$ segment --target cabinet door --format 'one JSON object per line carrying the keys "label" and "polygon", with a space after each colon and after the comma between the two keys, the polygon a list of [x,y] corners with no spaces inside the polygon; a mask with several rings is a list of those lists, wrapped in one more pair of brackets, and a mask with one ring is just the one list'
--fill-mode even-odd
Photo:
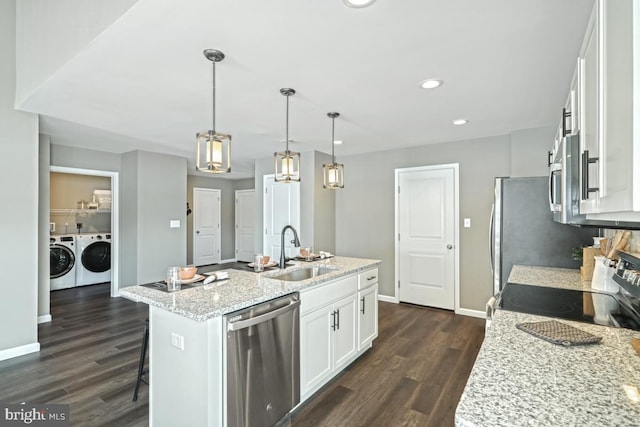
{"label": "cabinet door", "polygon": [[332,353],[331,348],[333,333],[331,326],[333,307],[329,306],[307,314],[300,318],[300,354],[301,358],[300,363],[300,378],[301,394],[303,397],[332,373]]}
{"label": "cabinet door", "polygon": [[603,74],[604,97],[602,101],[604,112],[602,158],[602,175],[598,213],[633,210],[633,189],[634,185],[632,152],[634,152],[633,141],[634,137],[633,128],[634,111],[633,104],[634,85],[633,80],[634,67],[633,38],[633,2],[629,0],[606,1],[601,9],[602,35],[601,57]]}
{"label": "cabinet door", "polygon": [[[594,159],[599,158],[600,154],[600,121],[601,117],[600,100],[601,96],[599,48],[598,1],[596,1],[586,34],[581,59],[581,100],[582,104],[581,125],[581,155]],[[580,170],[581,188],[585,186],[591,189],[599,188],[600,177],[599,170],[599,161],[593,161],[585,167],[582,161]],[[580,213],[597,213],[597,193],[593,191],[586,194],[582,194],[580,206]]]}
{"label": "cabinet door", "polygon": [[336,326],[333,336],[333,348],[334,370],[347,362],[357,353],[357,332],[356,328],[357,324],[356,314],[357,310],[357,295],[354,294],[338,302],[333,305],[336,316],[335,322]]}
{"label": "cabinet door", "polygon": [[378,303],[377,299],[378,291],[378,284],[377,284],[358,293],[359,298],[358,329],[358,351],[359,351],[368,346],[378,335]]}

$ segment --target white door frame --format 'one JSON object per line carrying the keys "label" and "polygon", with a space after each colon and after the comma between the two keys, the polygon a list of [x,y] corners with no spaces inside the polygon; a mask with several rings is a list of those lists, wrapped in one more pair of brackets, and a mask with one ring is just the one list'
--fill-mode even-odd
{"label": "white door frame", "polygon": [[460,270],[459,266],[460,250],[460,241],[459,237],[460,233],[459,218],[459,163],[446,164],[395,169],[395,184],[394,188],[395,196],[394,210],[395,224],[394,235],[395,245],[394,290],[394,297],[385,300],[392,302],[399,303],[399,285],[400,276],[398,267],[400,259],[399,252],[399,242],[397,237],[399,234],[399,177],[401,172],[411,172],[428,171],[442,169],[453,169],[454,173],[454,250],[454,313],[460,313]]}
{"label": "white door frame", "polygon": [[50,172],[84,175],[95,176],[110,177],[111,181],[111,194],[112,198],[111,209],[111,288],[110,293],[111,297],[120,297],[119,288],[119,173],[117,172],[56,166],[50,166]]}

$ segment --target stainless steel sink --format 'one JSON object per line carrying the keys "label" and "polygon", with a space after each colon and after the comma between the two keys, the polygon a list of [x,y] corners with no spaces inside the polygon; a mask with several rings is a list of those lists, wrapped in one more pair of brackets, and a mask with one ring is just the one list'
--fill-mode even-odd
{"label": "stainless steel sink", "polygon": [[289,281],[300,281],[316,277],[336,270],[327,268],[319,267],[308,267],[302,269],[296,270],[279,275],[270,277],[270,278],[278,280]]}

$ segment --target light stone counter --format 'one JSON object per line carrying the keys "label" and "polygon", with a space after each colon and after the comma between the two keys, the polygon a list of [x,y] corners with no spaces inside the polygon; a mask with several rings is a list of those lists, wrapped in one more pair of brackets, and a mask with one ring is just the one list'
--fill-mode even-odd
{"label": "light stone counter", "polygon": [[619,329],[564,320],[560,321],[604,338],[599,344],[583,346],[565,347],[552,344],[517,329],[514,325],[519,322],[549,320],[544,317],[501,310],[497,310],[479,353],[456,411],[455,423],[456,427],[507,426],[640,426],[640,401],[634,401],[627,394],[626,387],[637,394],[640,387],[640,358],[630,344],[631,337],[640,337],[640,333],[626,329]]}
{"label": "light stone counter", "polygon": [[513,265],[507,282],[512,283],[560,288],[592,291],[591,282],[585,282],[581,280],[580,271],[575,269],[543,267],[531,266]]}
{"label": "light stone counter", "polygon": [[[586,346],[564,347],[546,342],[515,328],[516,323],[550,319],[545,317],[502,310],[496,310],[456,411],[455,425],[459,427],[502,426],[621,426],[640,425],[640,401],[632,401],[627,395],[625,385],[636,391],[640,388],[640,358],[630,344],[631,337],[640,337],[640,332],[564,320],[558,320],[604,338],[600,344]],[[581,281],[579,270],[515,265],[507,282],[529,285],[591,291],[591,283]]]}
{"label": "light stone counter", "polygon": [[[283,270],[275,269],[259,273],[231,269],[223,270],[229,273],[229,279],[204,285],[195,286],[171,293],[140,286],[127,287],[120,290],[120,295],[131,300],[148,304],[180,315],[196,321],[203,321],[266,301],[354,273],[376,267],[382,262],[378,260],[343,257],[335,257],[313,262],[300,262]],[[336,270],[314,278],[295,282],[278,280],[270,278],[288,272],[312,266],[320,266]]]}

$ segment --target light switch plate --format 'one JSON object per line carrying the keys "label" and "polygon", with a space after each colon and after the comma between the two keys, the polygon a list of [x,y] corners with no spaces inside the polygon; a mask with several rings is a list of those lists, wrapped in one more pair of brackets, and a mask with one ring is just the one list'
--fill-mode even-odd
{"label": "light switch plate", "polygon": [[170,220],[170,228],[179,228],[180,226],[180,220]]}
{"label": "light switch plate", "polygon": [[470,218],[464,218],[464,227],[466,228],[470,228],[471,226],[471,222]]}
{"label": "light switch plate", "polygon": [[171,333],[171,344],[172,346],[181,350],[184,350],[184,337],[175,333]]}

